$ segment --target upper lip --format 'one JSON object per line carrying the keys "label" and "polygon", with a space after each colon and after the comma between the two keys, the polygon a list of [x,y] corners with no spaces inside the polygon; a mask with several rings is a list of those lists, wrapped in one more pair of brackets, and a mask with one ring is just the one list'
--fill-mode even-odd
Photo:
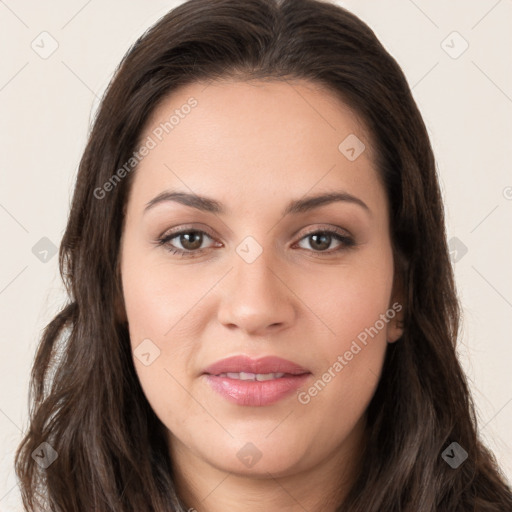
{"label": "upper lip", "polygon": [[237,355],[220,360],[207,367],[203,373],[213,375],[217,375],[230,372],[234,373],[238,373],[242,372],[259,374],[272,373],[284,373],[298,375],[311,372],[296,363],[276,356],[268,356],[257,359],[253,359],[245,355]]}

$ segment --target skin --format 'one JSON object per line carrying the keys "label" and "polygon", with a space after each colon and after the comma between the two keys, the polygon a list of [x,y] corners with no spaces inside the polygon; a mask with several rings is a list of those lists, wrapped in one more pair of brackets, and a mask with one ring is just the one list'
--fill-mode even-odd
{"label": "skin", "polygon": [[[365,411],[378,385],[387,344],[396,341],[402,335],[395,315],[307,405],[299,402],[294,392],[275,404],[252,408],[233,404],[211,389],[201,373],[209,364],[229,356],[243,354],[256,358],[272,354],[296,362],[313,373],[299,391],[307,390],[343,355],[360,333],[371,326],[400,299],[395,290],[387,197],[373,162],[370,137],[356,115],[332,94],[311,82],[253,82],[226,81],[209,84],[192,84],[173,92],[154,112],[141,137],[141,141],[193,96],[199,104],[148,153],[137,169],[128,200],[121,244],[121,271],[125,311],[133,350],[146,338],[159,348],[160,354],[148,367],[134,356],[135,368],[148,401],[169,432],[171,452],[180,497],[199,511],[243,510],[334,511],[354,480],[365,438]],[[169,200],[144,212],[145,204],[167,189],[209,196],[226,205],[227,214],[208,213]],[[288,201],[308,195],[343,190],[365,202],[371,212],[352,202],[334,202],[304,213],[281,216]],[[203,237],[200,256],[183,258],[168,251],[170,245],[182,249],[198,247],[177,236],[166,247],[156,245],[159,237],[178,227],[211,231]],[[323,252],[307,232],[337,227],[354,238],[357,245],[350,248],[332,238]],[[353,162],[337,149],[349,134],[356,134],[367,149]],[[253,237],[264,252],[250,264],[235,251],[246,236]],[[250,441],[262,455],[251,468],[243,464],[236,453]]]}

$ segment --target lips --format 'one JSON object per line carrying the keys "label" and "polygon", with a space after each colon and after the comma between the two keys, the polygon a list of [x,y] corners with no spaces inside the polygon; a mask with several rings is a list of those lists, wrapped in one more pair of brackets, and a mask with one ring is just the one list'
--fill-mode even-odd
{"label": "lips", "polygon": [[227,373],[239,373],[260,374],[281,373],[293,375],[300,375],[310,373],[310,371],[291,361],[274,356],[268,356],[258,359],[253,359],[244,355],[239,356],[233,356],[216,362],[205,369],[203,373],[216,376]]}
{"label": "lips", "polygon": [[243,406],[263,406],[272,404],[288,396],[307,381],[311,375],[309,371],[296,363],[274,356],[269,356],[254,360],[246,356],[234,356],[214,363],[204,370],[203,375],[211,388],[229,402]]}

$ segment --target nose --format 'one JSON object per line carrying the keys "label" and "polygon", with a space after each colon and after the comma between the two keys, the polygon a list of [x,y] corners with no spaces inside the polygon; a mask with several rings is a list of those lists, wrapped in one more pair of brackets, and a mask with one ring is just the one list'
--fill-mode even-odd
{"label": "nose", "polygon": [[284,272],[280,272],[274,260],[272,263],[265,250],[253,263],[248,263],[235,252],[233,254],[233,269],[229,274],[223,286],[218,311],[218,319],[220,323],[230,329],[241,329],[245,334],[258,335],[264,335],[273,334],[292,325],[296,314],[296,301],[292,285]]}

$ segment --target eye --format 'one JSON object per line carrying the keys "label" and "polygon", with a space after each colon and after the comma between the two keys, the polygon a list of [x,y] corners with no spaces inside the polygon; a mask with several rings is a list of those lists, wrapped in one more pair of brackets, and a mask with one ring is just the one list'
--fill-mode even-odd
{"label": "eye", "polygon": [[[198,255],[208,248],[202,247],[205,237],[213,241],[212,237],[205,232],[200,230],[187,229],[164,236],[158,240],[158,245],[166,246],[167,249],[173,254],[180,254],[185,257]],[[176,247],[175,244],[181,245],[181,247]],[[175,241],[171,243],[174,239]]]}
{"label": "eye", "polygon": [[[180,231],[165,235],[157,240],[157,245],[166,247],[167,250],[173,254],[177,254],[183,257],[194,257],[201,254],[212,246],[203,247],[206,238],[213,241],[213,237],[204,231],[195,229],[183,229]],[[356,245],[355,240],[340,230],[332,229],[318,229],[308,233],[300,239],[297,243],[302,249],[310,250],[321,255],[327,255],[338,252]],[[339,245],[334,249],[328,250],[334,240]],[[299,245],[304,241],[310,244],[310,249],[301,245]],[[216,246],[222,246],[222,244]]]}
{"label": "eye", "polygon": [[[340,251],[346,248],[355,246],[356,244],[353,238],[337,230],[330,229],[326,230],[318,230],[308,233],[298,242],[299,246],[302,241],[306,241],[315,252],[320,253],[325,253],[329,254]],[[334,240],[338,242],[338,247],[333,250],[326,251],[328,250]],[[301,248],[309,249],[309,248],[301,246]]]}

